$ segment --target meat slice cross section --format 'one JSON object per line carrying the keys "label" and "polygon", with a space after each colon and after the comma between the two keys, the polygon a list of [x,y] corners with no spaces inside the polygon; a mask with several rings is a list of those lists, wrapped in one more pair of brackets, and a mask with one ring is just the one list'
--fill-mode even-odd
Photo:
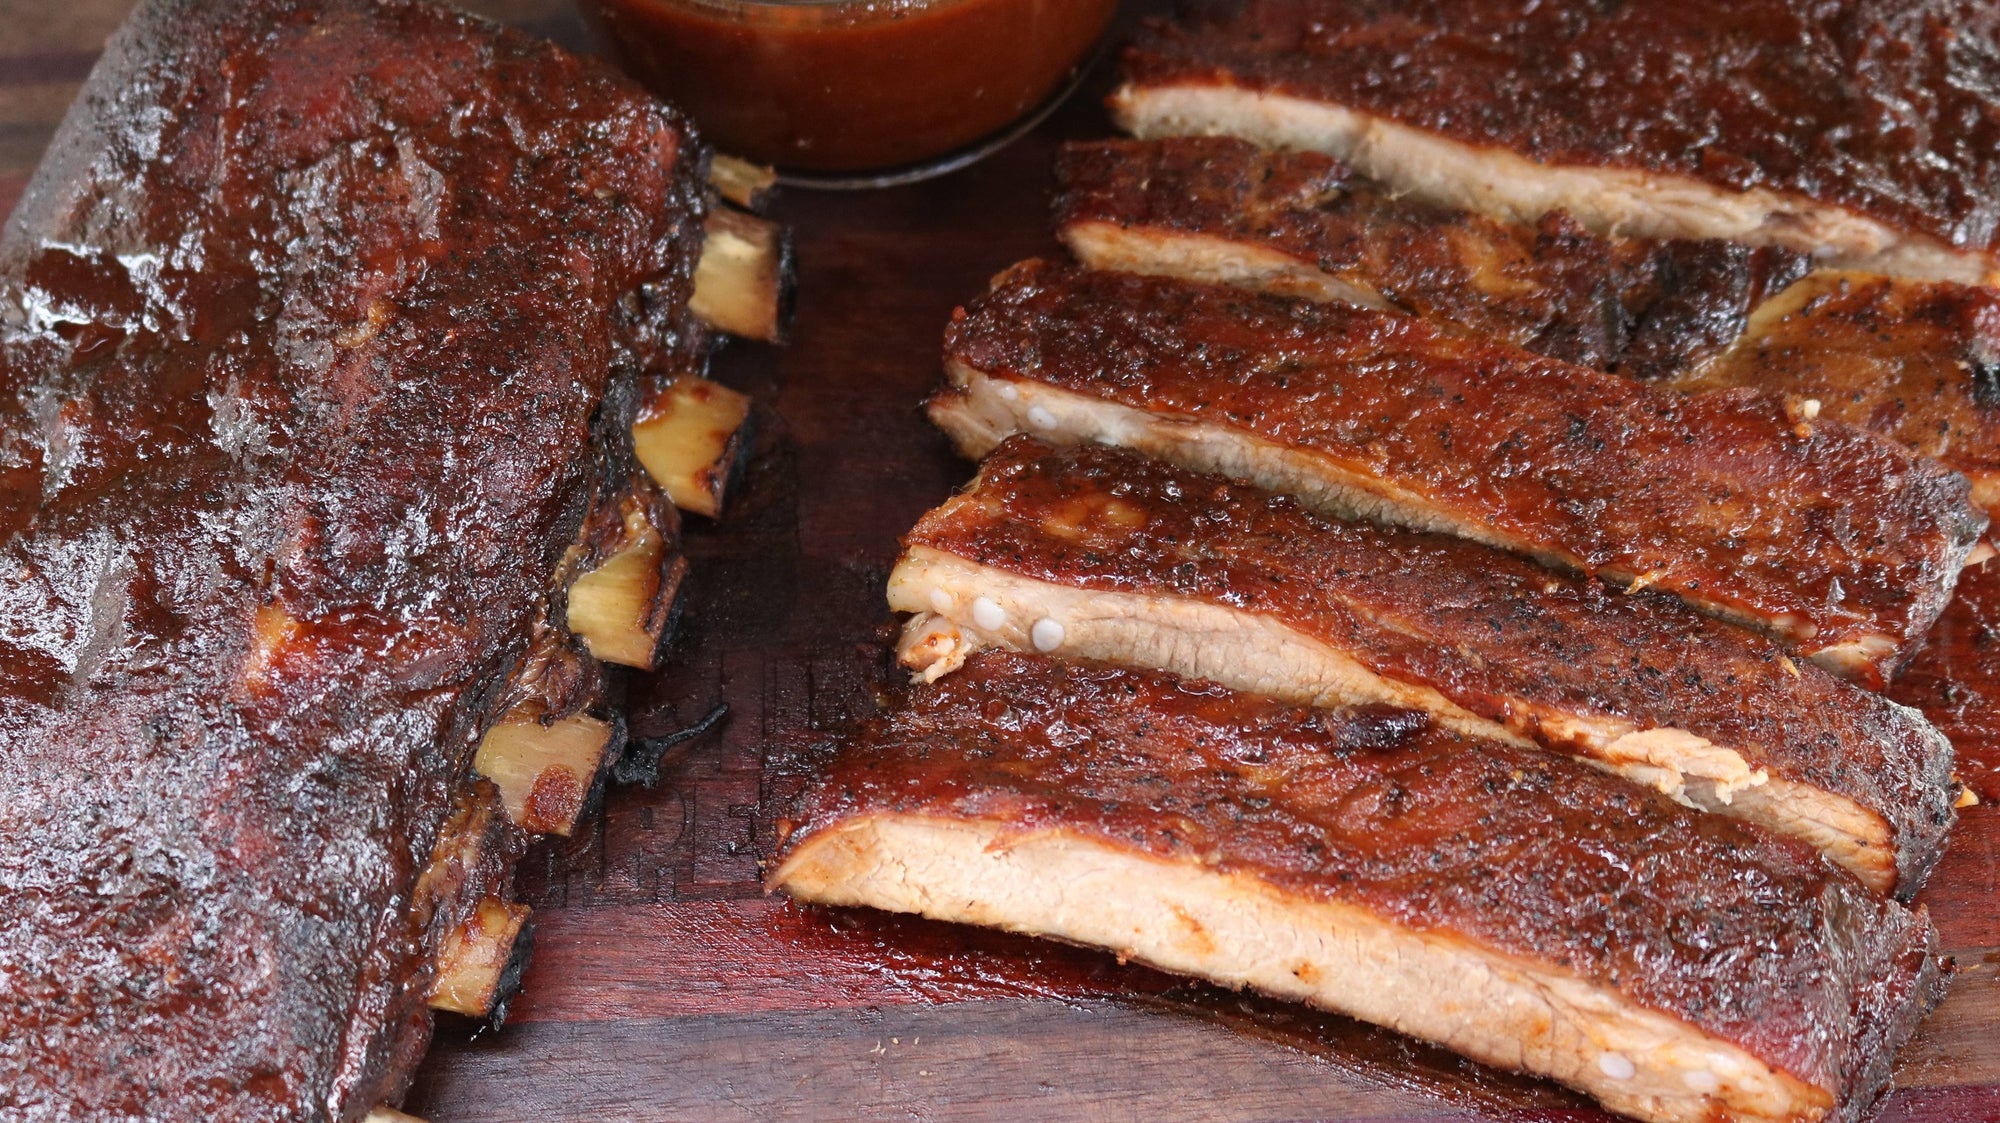
{"label": "meat slice cross section", "polygon": [[1833,671],[1872,685],[1888,679],[1939,614],[1986,522],[1961,475],[1858,428],[1813,419],[1798,401],[1739,390],[1688,396],[1458,334],[1398,313],[1288,299],[1166,278],[1098,272],[1030,262],[1012,268],[954,318],[945,342],[947,382],[929,412],[967,455],[979,456],[1016,431],[1061,443],[1115,444],[1298,495],[1321,510],[1464,536],[1631,588],[1659,588],[1705,611],[1775,635]]}
{"label": "meat slice cross section", "polygon": [[1299,710],[1193,680],[1000,652],[983,654],[854,736],[804,795],[769,884],[806,901],[887,909],[1069,940],[1172,971],[1297,999],[1434,1041],[1477,1059],[1558,1079],[1633,1117],[1657,1121],[1857,1119],[1881,1092],[1894,1052],[1937,996],[1934,936],[1925,914],[1873,896],[1809,848],[1677,804],[1571,760],[1438,730],[1407,710]]}
{"label": "meat slice cross section", "polygon": [[1165,465],[1129,451],[1087,446],[1059,452],[1017,436],[989,456],[972,486],[916,523],[887,587],[891,608],[914,613],[900,654],[926,680],[948,673],[973,649],[1000,646],[1181,673],[1303,704],[1387,703],[1428,711],[1442,728],[1572,754],[1708,810],[1750,821],[1815,845],[1877,890],[1912,896],[1940,855],[1953,817],[1952,746],[1917,713],[1789,656],[1774,642],[1692,612],[1668,597],[1622,594],[1465,540],[1324,519],[1288,498]]}
{"label": "meat slice cross section", "polygon": [[1828,269],[1806,274],[1807,258],[1792,251],[1709,240],[1653,240],[1590,235],[1558,213],[1529,226],[1453,211],[1386,194],[1318,152],[1268,151],[1226,136],[1071,143],[1058,160],[1057,225],[1064,243],[1088,267],[1171,276],[1286,295],[1396,309],[1553,357],[1687,390],[1748,389],[1789,394],[1817,416],[1870,429],[1966,474],[1982,509],[2000,509],[2000,292],[1988,287]]}
{"label": "meat slice cross section", "polygon": [[1236,0],[1195,4],[1182,21],[1156,23],[1126,57],[1127,82],[1112,98],[1122,125],[1143,136],[1221,133],[1334,155],[1397,192],[1518,222],[1565,209],[1599,233],[1723,239],[1791,247],[1846,266],[1928,279],[1983,283],[2000,271],[2000,9],[1984,0],[1692,0],[1686,3],[1603,4],[1590,0],[1498,5],[1477,0]]}

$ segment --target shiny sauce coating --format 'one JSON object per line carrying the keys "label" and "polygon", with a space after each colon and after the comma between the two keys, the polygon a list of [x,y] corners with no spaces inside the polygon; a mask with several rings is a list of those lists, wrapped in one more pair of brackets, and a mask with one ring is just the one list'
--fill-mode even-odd
{"label": "shiny sauce coating", "polygon": [[1715,240],[1606,238],[1591,234],[1559,211],[1531,226],[1505,222],[1389,194],[1320,152],[1270,151],[1228,136],[1072,142],[1058,156],[1058,224],[1108,223],[1125,230],[1211,238],[1272,251],[1377,291],[1390,306],[1566,361],[1651,379],[1688,366],[1735,341],[1752,306],[1805,271],[1804,254]]}
{"label": "shiny sauce coating", "polygon": [[286,1119],[357,1116],[398,1091],[424,1041],[427,952],[411,897],[507,675],[560,606],[552,582],[597,496],[624,488],[637,373],[674,346],[699,245],[703,159],[680,118],[601,66],[435,5],[355,0],[147,0],[111,43],[0,243],[0,745],[0,1107],[56,1103],[90,1118]]}

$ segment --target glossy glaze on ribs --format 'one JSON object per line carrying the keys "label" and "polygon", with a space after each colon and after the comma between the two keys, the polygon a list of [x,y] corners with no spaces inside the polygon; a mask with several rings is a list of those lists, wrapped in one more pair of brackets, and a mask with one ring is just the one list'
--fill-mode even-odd
{"label": "glossy glaze on ribs", "polygon": [[1777,392],[1819,402],[1819,415],[1867,428],[1957,469],[1971,480],[1973,498],[1990,512],[2000,510],[2000,290],[1942,282],[1920,282],[1862,273],[1818,271],[1755,309],[1744,334],[1729,350],[1674,378],[1670,386],[1691,391],[1737,387]]}
{"label": "glossy glaze on ribs", "polygon": [[1691,612],[1667,597],[1621,594],[1467,541],[1327,519],[1304,510],[1295,500],[1179,469],[1124,450],[1088,446],[1059,452],[1018,436],[987,457],[973,486],[925,516],[905,537],[905,555],[888,583],[891,607],[947,620],[969,641],[1174,671],[1306,704],[1391,703],[1430,710],[1440,723],[1479,736],[1535,742],[1589,759],[1712,809],[1812,841],[1877,889],[1911,896],[1942,852],[1954,795],[1951,745],[1918,714],[1784,655],[1775,643]]}
{"label": "glossy glaze on ribs", "polygon": [[931,414],[969,455],[982,455],[1010,433],[1122,445],[1303,496],[1315,507],[1464,536],[1630,586],[1653,587],[1780,637],[1837,672],[1871,683],[1890,676],[1941,610],[1986,520],[1969,502],[1964,478],[1864,431],[1803,416],[1798,402],[1743,392],[1682,395],[1445,331],[1398,313],[1291,300],[1162,278],[1084,271],[1032,261],[1012,268],[956,316],[945,341],[949,385],[932,401]]}
{"label": "glossy glaze on ribs", "polygon": [[[1676,804],[1571,760],[1435,731],[1404,710],[1297,710],[1195,680],[987,652],[854,736],[805,795],[771,883],[806,900],[885,907],[1093,943],[1166,968],[1300,998],[1429,1037],[1490,1063],[1527,1068],[1577,1084],[1617,1110],[1652,1119],[1856,1119],[1883,1087],[1894,1051],[1936,996],[1928,921],[1864,890],[1809,849]],[[1254,916],[1260,927],[1244,934],[1235,917]]]}
{"label": "glossy glaze on ribs", "polygon": [[641,366],[675,351],[700,237],[702,156],[681,119],[594,63],[429,3],[355,0],[147,0],[109,47],[0,242],[0,808],[0,1111],[9,1119],[354,1120],[399,1091],[426,1039],[430,957],[458,917],[445,905],[464,874],[446,818],[493,794],[467,768],[482,726],[524,695],[561,699],[589,689],[590,665],[548,645],[563,623],[562,578],[593,567],[620,530],[620,496],[635,496],[670,544],[674,512],[634,478],[628,433]]}
{"label": "glossy glaze on ribs", "polygon": [[1320,152],[1270,151],[1229,137],[1170,137],[1149,141],[1117,140],[1071,143],[1058,157],[1056,221],[1064,241],[1085,265],[1253,287],[1268,292],[1396,308],[1559,359],[1642,377],[1658,377],[1706,359],[1738,338],[1751,307],[1804,273],[1805,257],[1793,251],[1718,241],[1609,238],[1594,236],[1560,213],[1531,226],[1505,222],[1389,194]]}
{"label": "glossy glaze on ribs", "polygon": [[1226,131],[1284,145],[1329,150],[1396,188],[1525,219],[1562,205],[1600,231],[1725,237],[1819,251],[1867,267],[1938,279],[1981,280],[2000,261],[2000,10],[1984,0],[1733,0],[1608,4],[1574,0],[1529,5],[1437,0],[1389,5],[1360,0],[1221,0],[1190,5],[1180,22],[1155,24],[1127,56],[1128,85],[1114,97],[1124,123],[1146,134]]}

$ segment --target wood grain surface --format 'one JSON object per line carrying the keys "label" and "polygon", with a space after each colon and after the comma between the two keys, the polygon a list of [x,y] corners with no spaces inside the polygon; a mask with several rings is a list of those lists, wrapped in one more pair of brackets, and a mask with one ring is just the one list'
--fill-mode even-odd
{"label": "wood grain surface", "polygon": [[[433,1120],[1146,1120],[1594,1120],[1607,1118],[1564,1090],[1487,1069],[1344,1019],[1172,979],[1092,952],[903,918],[802,909],[762,895],[758,869],[773,806],[797,782],[789,759],[803,743],[872,704],[891,622],[881,594],[899,533],[969,475],[915,408],[937,375],[940,331],[955,304],[1016,258],[1056,250],[1045,228],[1050,156],[1060,139],[1110,131],[1088,92],[1023,141],[980,166],[929,183],[867,194],[786,194],[775,212],[797,229],[802,278],[797,326],[789,349],[735,346],[718,359],[718,377],[756,397],[759,439],[747,483],[719,524],[692,518],[690,601],[668,670],[630,685],[638,736],[664,737],[728,707],[714,728],[668,749],[655,785],[618,787],[578,837],[531,852],[521,882],[538,918],[536,961],[504,1030],[445,1023],[406,1107]],[[2000,1120],[2000,758],[2000,568],[1977,575],[1898,694],[1928,710],[1952,735],[1989,804],[1967,812],[1925,897],[1960,968],[1948,1000],[1905,1051],[1882,1119],[1928,1123]],[[0,212],[10,210],[47,139],[130,0],[0,0]],[[484,0],[473,7],[587,50],[585,34],[564,0]]]}

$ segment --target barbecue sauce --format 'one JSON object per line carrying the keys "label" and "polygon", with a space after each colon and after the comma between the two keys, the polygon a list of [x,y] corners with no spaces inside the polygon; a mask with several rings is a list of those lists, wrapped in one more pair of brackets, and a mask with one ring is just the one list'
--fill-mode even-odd
{"label": "barbecue sauce", "polygon": [[1105,31],[1117,0],[967,0],[807,3],[746,3],[729,0],[589,0],[583,6],[616,59],[635,77],[694,116],[707,139],[726,151],[793,171],[839,173],[892,167],[930,159],[988,137],[1029,112],[1055,91]]}

